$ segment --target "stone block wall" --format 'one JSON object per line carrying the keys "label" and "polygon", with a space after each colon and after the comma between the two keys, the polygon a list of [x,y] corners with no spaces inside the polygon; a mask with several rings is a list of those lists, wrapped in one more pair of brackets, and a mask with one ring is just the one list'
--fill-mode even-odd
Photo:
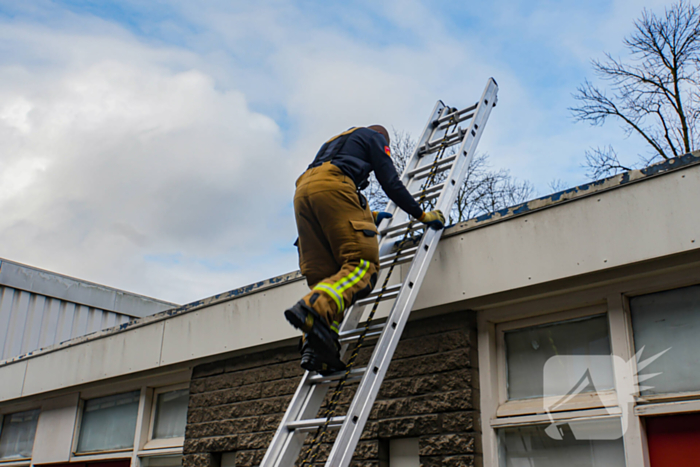
{"label": "stone block wall", "polygon": [[[477,390],[476,326],[474,313],[458,312],[409,322],[405,330],[354,456],[355,465],[382,467],[387,466],[389,440],[396,438],[418,438],[421,466],[466,466],[481,465]],[[194,369],[190,390],[190,399],[184,451],[184,467],[218,467],[221,452],[235,452],[236,467],[255,466],[259,464],[303,373],[299,366],[299,355],[294,345],[203,365]],[[342,395],[339,413],[345,413],[355,387],[351,385]],[[330,445],[326,444],[320,448],[319,463],[327,455]],[[360,354],[358,365],[363,365],[370,355],[368,349]]]}

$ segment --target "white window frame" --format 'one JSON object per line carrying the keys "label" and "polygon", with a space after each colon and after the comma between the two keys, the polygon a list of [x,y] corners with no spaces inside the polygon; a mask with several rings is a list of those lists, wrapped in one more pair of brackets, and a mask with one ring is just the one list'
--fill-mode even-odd
{"label": "white window frame", "polygon": [[[627,336],[631,336],[631,322],[624,314],[622,294],[618,293],[605,300],[585,306],[574,307],[562,305],[562,298],[547,299],[485,311],[479,311],[477,316],[480,387],[483,428],[482,433],[484,465],[495,466],[500,465],[499,443],[497,429],[507,427],[537,425],[554,421],[569,421],[620,418],[622,413],[617,396],[620,387],[632,383],[626,369],[615,364],[616,359],[612,359],[614,388],[609,391],[580,395],[550,414],[544,412],[545,403],[550,398],[538,398],[507,401],[507,374],[505,340],[505,331],[581,318],[603,315],[607,316],[611,356],[621,356],[626,362],[631,356]],[[639,456],[629,456],[630,437],[635,438],[639,447],[646,444],[641,442],[641,425],[633,423],[631,419],[638,421],[638,417],[631,416],[628,430],[623,436],[627,467],[646,465],[634,462]],[[564,299],[565,303],[575,303],[575,299]]]}
{"label": "white window frame", "polygon": [[[558,401],[561,396],[515,400],[508,400],[507,389],[507,359],[505,341],[505,334],[509,331],[550,324],[556,324],[580,318],[605,316],[607,311],[603,305],[575,309],[566,311],[514,320],[502,323],[496,324],[497,342],[498,376],[498,384],[499,404],[496,414],[496,418],[524,415],[544,414],[544,407],[551,406],[545,403]],[[556,412],[617,406],[617,396],[614,389],[595,393],[588,393],[575,396],[565,404],[557,407]]]}
{"label": "white window frame", "polygon": [[[131,448],[127,448],[98,451],[92,451],[79,453],[77,451],[83,414],[86,401],[97,398],[137,391],[140,387],[128,387],[128,386],[115,392],[113,387],[111,392],[103,389],[96,392],[90,391],[85,393],[81,393],[77,413],[77,418],[74,429],[73,441],[71,449],[70,462],[87,462],[95,460],[122,459],[133,457],[126,453],[131,453],[135,450],[136,444]],[[137,421],[134,444],[137,440],[141,421],[141,415],[145,400],[145,388],[140,388],[140,394],[139,405],[137,411]]]}
{"label": "white window frame", "polygon": [[[130,381],[91,388],[80,392],[79,401],[79,406],[77,411],[69,462],[85,462],[102,460],[123,459],[131,458],[131,467],[140,467],[140,457],[174,455],[182,455],[183,446],[143,450],[147,443],[151,427],[151,420],[155,388],[187,387],[191,379],[192,369],[187,368],[155,376],[146,376]],[[140,390],[139,405],[133,447],[121,450],[92,452],[88,453],[76,453],[85,400]]]}
{"label": "white window frame", "polygon": [[[138,454],[142,457],[150,455],[148,451],[155,449],[160,450],[159,455],[164,455],[161,450],[168,448],[179,448],[179,453],[181,453],[184,442],[184,436],[180,437],[169,438],[161,439],[153,438],[153,433],[155,426],[155,419],[157,407],[157,403],[158,395],[169,392],[189,388],[189,383],[181,383],[173,385],[161,387],[154,390],[151,400],[150,408],[150,412],[146,442]],[[175,453],[173,449],[168,451]]]}
{"label": "white window frame", "polygon": [[625,359],[631,361],[630,367],[634,373],[625,375],[629,385],[634,385],[629,390],[634,394],[635,402],[633,413],[629,418],[627,431],[625,435],[626,453],[628,457],[628,466],[650,467],[645,422],[645,416],[652,416],[675,415],[700,412],[700,392],[670,393],[641,396],[636,389],[640,383],[637,379],[636,350],[632,325],[632,315],[630,299],[637,296],[663,292],[695,285],[700,285],[700,278],[683,270],[683,277],[679,279],[663,280],[645,287],[638,287],[623,294],[611,295],[609,301],[611,308],[615,308],[620,317],[621,325],[625,332],[625,342],[620,342],[618,346]]}
{"label": "white window frame", "polygon": [[[41,417],[41,406],[34,403],[25,403],[22,404],[0,408],[0,437],[2,434],[2,424],[4,421],[5,416],[39,409],[40,411],[39,417]],[[16,458],[0,460],[0,466],[5,467],[23,467],[31,464],[32,457],[28,457],[24,458]],[[36,430],[35,435],[36,437]]]}

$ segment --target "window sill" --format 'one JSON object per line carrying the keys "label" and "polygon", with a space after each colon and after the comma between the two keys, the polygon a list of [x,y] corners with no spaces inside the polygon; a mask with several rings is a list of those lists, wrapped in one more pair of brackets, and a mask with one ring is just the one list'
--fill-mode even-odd
{"label": "window sill", "polygon": [[127,459],[131,457],[133,449],[122,449],[120,450],[104,451],[94,452],[78,453],[74,453],[71,457],[70,462],[85,462],[94,460],[113,459]]}
{"label": "window sill", "polygon": [[509,401],[502,404],[498,407],[496,415],[497,419],[505,417],[528,415],[532,415],[571,411],[611,407],[616,407],[618,403],[615,391],[604,391],[606,392],[579,394],[568,399],[565,403],[558,405],[558,402],[567,396],[556,396],[543,398]]}
{"label": "window sill", "polygon": [[683,401],[669,401],[658,403],[637,405],[634,410],[635,414],[639,416],[664,415],[669,414],[675,414],[693,412],[700,412],[700,400],[685,400]]}
{"label": "window sill", "polygon": [[181,449],[184,443],[184,437],[176,437],[172,438],[158,439],[153,439],[147,442],[143,449],[144,450],[158,449],[165,448],[179,448]]}
{"label": "window sill", "polygon": [[174,455],[183,455],[183,450],[182,446],[178,447],[170,447],[154,449],[150,449],[150,448],[142,450],[137,453],[139,457],[165,456]]}
{"label": "window sill", "polygon": [[650,395],[638,396],[636,398],[638,404],[653,403],[694,400],[700,399],[700,392],[683,392],[679,393],[651,394]]}
{"label": "window sill", "polygon": [[557,422],[567,421],[591,420],[613,418],[619,418],[622,413],[620,408],[617,407],[608,409],[595,409],[578,411],[554,413],[547,415],[542,414],[538,415],[530,415],[492,419],[490,422],[490,426],[495,429],[499,428],[510,427],[534,425]]}
{"label": "window sill", "polygon": [[14,467],[27,466],[31,464],[31,458],[12,458],[8,459],[0,459],[0,466],[5,467]]}

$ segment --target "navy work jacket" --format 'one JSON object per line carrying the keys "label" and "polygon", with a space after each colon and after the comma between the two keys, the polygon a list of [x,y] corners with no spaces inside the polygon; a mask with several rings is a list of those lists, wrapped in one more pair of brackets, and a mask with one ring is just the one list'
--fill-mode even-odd
{"label": "navy work jacket", "polygon": [[[419,218],[423,214],[423,209],[411,195],[401,181],[392,162],[388,145],[383,135],[367,128],[358,128],[344,133],[326,142],[320,149],[309,168],[318,166],[325,162],[329,161],[342,170],[343,173],[352,179],[356,187],[363,189],[367,187],[369,174],[374,171],[376,177],[387,196],[403,210],[415,218]],[[339,151],[335,145],[341,145]],[[353,131],[345,137],[344,134]]]}

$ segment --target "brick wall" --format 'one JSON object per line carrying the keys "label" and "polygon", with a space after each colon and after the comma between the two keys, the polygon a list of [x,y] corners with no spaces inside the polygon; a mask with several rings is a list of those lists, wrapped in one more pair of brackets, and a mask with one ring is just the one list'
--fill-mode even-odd
{"label": "brick wall", "polygon": [[[381,467],[386,465],[388,440],[395,438],[418,438],[421,464],[425,466],[465,466],[480,465],[480,455],[476,393],[476,338],[474,314],[461,312],[411,322],[407,325],[355,454],[356,465]],[[221,452],[235,452],[236,467],[258,465],[302,376],[296,345],[202,365],[194,369],[190,390],[190,400],[184,450],[184,467],[217,467]],[[339,411],[343,414],[355,386],[350,386],[342,399],[345,406]],[[367,360],[369,353],[364,351],[357,364]],[[328,446],[320,451],[326,454]]]}

